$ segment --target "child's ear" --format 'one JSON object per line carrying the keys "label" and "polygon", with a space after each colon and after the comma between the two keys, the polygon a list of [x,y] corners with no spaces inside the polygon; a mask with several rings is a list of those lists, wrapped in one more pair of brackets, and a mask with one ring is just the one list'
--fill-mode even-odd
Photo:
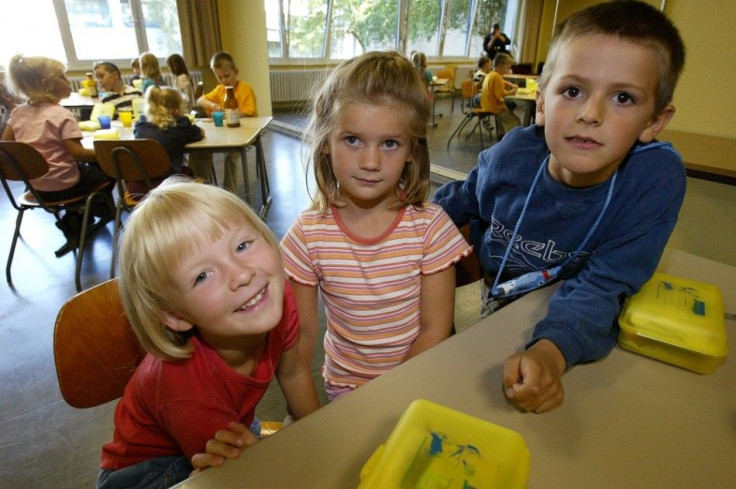
{"label": "child's ear", "polygon": [[535,96],[536,98],[536,110],[535,117],[534,121],[537,126],[544,126],[545,120],[545,113],[544,98],[542,92],[538,89]]}
{"label": "child's ear", "polygon": [[174,331],[182,332],[187,331],[193,328],[195,325],[180,316],[170,311],[160,311],[160,317],[161,321],[169,328]]}
{"label": "child's ear", "polygon": [[675,113],[675,109],[673,105],[668,105],[650,120],[645,128],[639,135],[638,140],[642,143],[648,143],[655,139],[658,133],[664,129]]}

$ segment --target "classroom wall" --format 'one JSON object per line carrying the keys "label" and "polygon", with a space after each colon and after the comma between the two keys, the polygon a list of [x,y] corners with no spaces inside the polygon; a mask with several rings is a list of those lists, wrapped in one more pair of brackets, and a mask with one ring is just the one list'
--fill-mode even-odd
{"label": "classroom wall", "polygon": [[218,0],[218,7],[220,15],[220,26],[223,49],[232,55],[239,68],[239,78],[251,84],[256,94],[259,116],[268,116],[272,115],[271,103],[266,21],[264,2],[260,0]]}

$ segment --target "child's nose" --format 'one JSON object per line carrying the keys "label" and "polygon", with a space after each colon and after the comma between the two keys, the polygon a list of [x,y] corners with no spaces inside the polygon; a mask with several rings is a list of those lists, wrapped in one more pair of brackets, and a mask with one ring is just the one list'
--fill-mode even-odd
{"label": "child's nose", "polygon": [[597,97],[588,97],[582,105],[578,113],[578,121],[590,124],[596,124],[601,122],[603,117],[604,101]]}
{"label": "child's nose", "polygon": [[378,148],[374,148],[369,146],[364,149],[361,156],[360,167],[363,169],[371,170],[375,170],[380,168],[380,151]]}
{"label": "child's nose", "polygon": [[247,264],[240,263],[236,266],[233,266],[229,275],[231,288],[234,290],[240,287],[249,285],[251,282],[255,274],[253,267]]}

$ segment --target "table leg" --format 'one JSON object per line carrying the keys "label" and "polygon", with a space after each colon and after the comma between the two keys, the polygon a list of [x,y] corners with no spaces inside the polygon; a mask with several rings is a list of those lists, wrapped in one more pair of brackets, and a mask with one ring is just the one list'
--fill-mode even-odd
{"label": "table leg", "polygon": [[265,159],[265,157],[262,145],[261,136],[259,135],[256,140],[255,147],[256,145],[256,166],[261,188],[262,202],[263,202],[260,213],[261,219],[265,219],[266,214],[267,214],[271,204],[270,185],[268,179],[267,169]]}
{"label": "table leg", "polygon": [[241,149],[241,163],[243,175],[244,189],[244,196],[247,203],[252,207],[252,197],[250,193],[250,189],[248,172],[247,153],[247,146],[243,146]]}

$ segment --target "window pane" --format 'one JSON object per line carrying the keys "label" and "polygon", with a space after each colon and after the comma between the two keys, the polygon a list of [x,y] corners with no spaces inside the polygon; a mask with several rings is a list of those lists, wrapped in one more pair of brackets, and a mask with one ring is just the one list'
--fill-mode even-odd
{"label": "window pane", "polygon": [[[0,43],[0,65],[7,67],[8,60],[15,54],[19,53],[29,56],[44,56],[54,58],[66,64],[67,60],[61,38],[55,11],[49,0],[22,0],[24,1],[3,2],[0,18],[0,30],[4,41]],[[28,14],[33,11],[33,15]]]}
{"label": "window pane", "polygon": [[277,2],[272,0],[265,0],[266,21],[268,53],[269,57],[283,57],[282,50],[280,22],[280,7],[281,1]]}
{"label": "window pane", "polygon": [[408,39],[409,52],[415,50],[424,52],[427,56],[437,56],[438,32],[440,13],[441,0],[417,0],[410,2],[410,15]]}
{"label": "window pane", "polygon": [[116,59],[135,57],[139,54],[130,7],[127,1],[111,0],[65,0],[66,9],[77,58],[81,60]]}
{"label": "window pane", "polygon": [[470,17],[471,0],[456,0],[451,2],[446,23],[447,27],[445,37],[442,56],[466,56],[466,43],[471,32]]}
{"label": "window pane", "polygon": [[288,51],[283,55],[292,58],[319,58],[323,57],[325,38],[326,15],[327,9],[326,0],[292,0],[284,4],[289,5],[289,11],[286,17],[286,30],[288,34]]}
{"label": "window pane", "polygon": [[398,0],[348,0],[333,2],[330,59],[346,59],[373,50],[387,50],[396,49],[397,17]]}
{"label": "window pane", "polygon": [[158,56],[163,58],[173,53],[182,53],[182,42],[176,0],[142,0],[142,10],[145,23],[147,41],[149,50]]}

